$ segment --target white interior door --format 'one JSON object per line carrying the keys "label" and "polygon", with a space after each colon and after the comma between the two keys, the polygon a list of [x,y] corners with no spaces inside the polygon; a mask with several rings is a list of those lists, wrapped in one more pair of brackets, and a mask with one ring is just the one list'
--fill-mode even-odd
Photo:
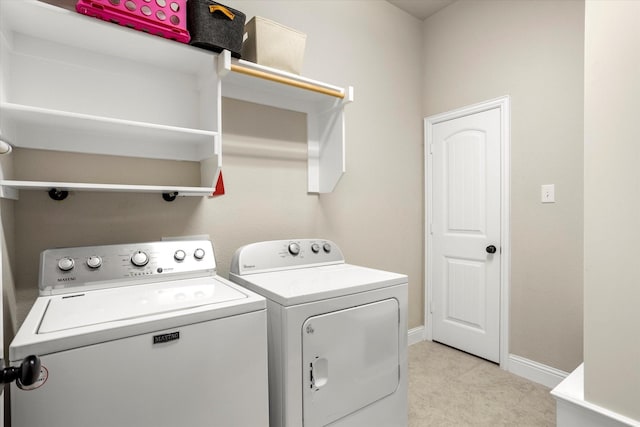
{"label": "white interior door", "polygon": [[431,177],[431,247],[432,339],[495,362],[500,363],[501,231],[501,117],[500,107],[490,109],[433,124],[430,150],[432,158]]}

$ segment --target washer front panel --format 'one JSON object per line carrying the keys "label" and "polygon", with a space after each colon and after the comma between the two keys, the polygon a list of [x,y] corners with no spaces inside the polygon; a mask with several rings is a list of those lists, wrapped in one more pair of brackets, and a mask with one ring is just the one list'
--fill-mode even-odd
{"label": "washer front panel", "polygon": [[[241,426],[268,427],[267,349],[266,334],[266,309],[250,313],[181,326],[157,327],[146,333],[40,356],[42,364],[48,371],[48,379],[38,388],[31,391],[20,390],[12,383],[11,396],[13,427],[166,427]],[[172,340],[162,340],[169,335]]]}

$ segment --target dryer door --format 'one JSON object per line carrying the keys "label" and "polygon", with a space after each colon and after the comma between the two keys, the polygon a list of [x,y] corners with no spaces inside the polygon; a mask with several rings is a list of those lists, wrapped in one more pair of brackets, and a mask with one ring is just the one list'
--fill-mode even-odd
{"label": "dryer door", "polygon": [[399,382],[399,304],[395,298],[389,299],[308,318],[302,327],[303,365],[303,421],[305,427],[323,426],[335,421],[393,393],[397,389]]}

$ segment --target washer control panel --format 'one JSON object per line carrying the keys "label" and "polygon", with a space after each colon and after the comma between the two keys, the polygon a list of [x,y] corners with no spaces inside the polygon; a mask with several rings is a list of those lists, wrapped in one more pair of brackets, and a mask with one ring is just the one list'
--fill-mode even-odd
{"label": "washer control panel", "polygon": [[212,243],[208,240],[178,240],[156,242],[52,249],[41,252],[39,286],[41,295],[46,295],[79,291],[83,287],[97,288],[102,284],[110,284],[115,287],[114,282],[126,282],[126,284],[138,284],[142,279],[146,282],[183,278],[215,275],[216,267]]}
{"label": "washer control panel", "polygon": [[344,263],[344,257],[339,247],[329,240],[317,239],[294,239],[290,240],[284,240],[260,242],[254,243],[244,246],[237,250],[233,257],[230,272],[237,275],[249,274],[261,272],[281,270],[331,264]]}

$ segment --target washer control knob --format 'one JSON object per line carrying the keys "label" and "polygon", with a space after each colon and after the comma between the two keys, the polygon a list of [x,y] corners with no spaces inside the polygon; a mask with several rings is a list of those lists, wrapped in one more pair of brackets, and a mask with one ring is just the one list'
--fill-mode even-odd
{"label": "washer control knob", "polygon": [[131,263],[136,266],[141,267],[145,266],[149,261],[149,257],[145,252],[141,251],[137,251],[132,255],[131,259]]}
{"label": "washer control knob", "polygon": [[194,252],[194,256],[197,260],[201,260],[204,258],[205,254],[205,253],[204,249],[200,248],[197,248]]}
{"label": "washer control knob", "polygon": [[311,249],[313,253],[318,253],[320,251],[320,247],[319,244],[315,243],[314,242],[311,246]]}
{"label": "washer control knob", "polygon": [[93,269],[97,269],[98,268],[102,265],[102,261],[101,257],[97,256],[94,255],[89,257],[86,262],[87,266]]}
{"label": "washer control knob", "polygon": [[68,257],[63,257],[65,258],[61,258],[58,262],[58,268],[62,271],[69,271],[73,269],[75,264],[74,260],[72,258]]}
{"label": "washer control knob", "polygon": [[288,247],[288,251],[291,255],[296,256],[300,253],[300,246],[296,243],[290,243]]}
{"label": "washer control knob", "polygon": [[328,243],[324,243],[323,245],[323,249],[325,253],[330,253],[332,249],[331,245]]}
{"label": "washer control knob", "polygon": [[186,254],[184,250],[176,250],[174,254],[174,259],[179,262],[183,261],[186,257]]}

